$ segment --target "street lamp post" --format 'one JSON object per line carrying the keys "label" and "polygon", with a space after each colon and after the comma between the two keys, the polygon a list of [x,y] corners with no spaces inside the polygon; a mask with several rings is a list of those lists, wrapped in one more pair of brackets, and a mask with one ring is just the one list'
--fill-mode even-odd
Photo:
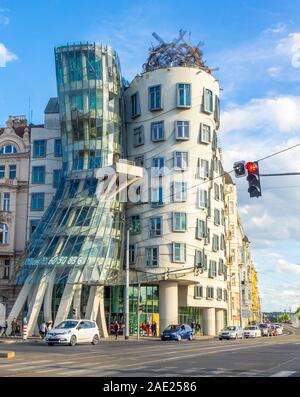
{"label": "street lamp post", "polygon": [[127,228],[126,239],[126,252],[125,273],[125,294],[124,298],[125,302],[125,330],[125,340],[129,340],[129,244],[130,228]]}

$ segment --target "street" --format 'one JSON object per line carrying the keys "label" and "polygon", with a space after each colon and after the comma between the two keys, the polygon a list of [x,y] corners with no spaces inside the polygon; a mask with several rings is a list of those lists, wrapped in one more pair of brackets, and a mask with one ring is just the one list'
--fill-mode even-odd
{"label": "street", "polygon": [[152,339],[132,340],[102,340],[98,346],[82,345],[73,347],[65,346],[59,346],[49,347],[41,341],[28,341],[24,343],[0,344],[0,351],[16,351],[16,359],[8,359],[0,358],[0,377],[33,377],[100,377],[104,376],[115,377],[145,376],[150,377],[175,377],[184,376],[209,377],[300,377],[300,331],[289,329],[284,335],[270,338],[260,338],[249,340],[221,341],[217,339],[173,342],[164,342]]}

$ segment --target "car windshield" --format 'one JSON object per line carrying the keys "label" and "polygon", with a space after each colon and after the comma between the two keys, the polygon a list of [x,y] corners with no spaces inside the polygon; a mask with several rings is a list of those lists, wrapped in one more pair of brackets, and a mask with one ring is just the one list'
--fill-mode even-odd
{"label": "car windshield", "polygon": [[253,326],[248,326],[250,327],[245,327],[245,330],[254,330],[257,328]]}
{"label": "car windshield", "polygon": [[260,324],[260,326],[259,324],[260,328],[268,328],[268,325],[266,324]]}
{"label": "car windshield", "polygon": [[174,332],[178,331],[180,327],[178,326],[180,325],[170,325],[166,327],[165,330],[166,331],[170,331]]}
{"label": "car windshield", "polygon": [[65,321],[61,323],[56,327],[54,328],[65,329],[70,329],[76,327],[76,326],[78,323],[78,321]]}
{"label": "car windshield", "polygon": [[236,329],[236,327],[234,326],[228,326],[224,328],[223,331],[235,331]]}

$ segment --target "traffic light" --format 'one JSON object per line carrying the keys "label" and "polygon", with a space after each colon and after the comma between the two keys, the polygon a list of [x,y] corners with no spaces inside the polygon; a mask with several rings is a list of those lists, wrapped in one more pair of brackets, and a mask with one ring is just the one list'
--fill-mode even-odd
{"label": "traffic light", "polygon": [[235,177],[238,178],[246,176],[246,172],[245,161],[239,161],[234,163],[233,168],[235,173]]}
{"label": "traffic light", "polygon": [[249,186],[248,191],[250,195],[250,197],[258,197],[262,196],[261,189],[260,179],[258,162],[248,162],[245,166],[246,170],[247,168],[248,174],[247,179],[249,183]]}

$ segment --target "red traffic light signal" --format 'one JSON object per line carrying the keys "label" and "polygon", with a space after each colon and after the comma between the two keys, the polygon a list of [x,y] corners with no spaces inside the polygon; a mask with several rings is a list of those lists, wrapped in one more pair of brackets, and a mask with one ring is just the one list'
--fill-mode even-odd
{"label": "red traffic light signal", "polygon": [[246,162],[245,168],[247,169],[248,173],[252,173],[254,174],[258,173],[258,163],[256,162],[248,162],[247,164]]}

